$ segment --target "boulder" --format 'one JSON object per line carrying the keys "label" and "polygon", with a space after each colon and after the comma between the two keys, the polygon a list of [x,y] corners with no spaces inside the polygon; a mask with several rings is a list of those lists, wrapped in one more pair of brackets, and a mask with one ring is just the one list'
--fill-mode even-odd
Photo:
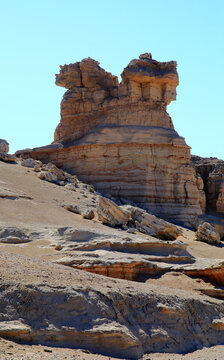
{"label": "boulder", "polygon": [[137,207],[129,205],[119,206],[111,200],[101,196],[99,196],[98,201],[97,214],[98,212],[98,219],[105,224],[112,226],[122,226],[125,230],[132,229],[128,231],[134,233],[134,228],[141,232],[151,236],[153,236],[163,240],[175,240],[181,233],[177,226],[159,218]]}
{"label": "boulder", "polygon": [[44,170],[47,170],[48,172],[49,173],[54,174],[57,178],[58,181],[62,181],[66,180],[66,176],[63,170],[58,168],[58,167],[51,163],[48,163],[48,164],[44,166]]}
{"label": "boulder", "polygon": [[41,171],[38,175],[38,177],[42,180],[46,180],[46,181],[54,183],[57,182],[58,178],[57,178],[56,174],[55,174],[51,172],[45,172]]}
{"label": "boulder", "polygon": [[123,225],[127,223],[129,219],[129,216],[117,205],[111,200],[107,198],[100,196],[98,198],[97,210],[98,218],[104,224],[112,226],[119,226]]}
{"label": "boulder", "polygon": [[201,224],[200,224],[196,233],[196,240],[198,241],[202,241],[208,243],[208,244],[217,245],[221,243],[219,233],[218,233],[213,225],[209,223],[205,222]]}
{"label": "boulder", "polygon": [[92,220],[95,216],[95,215],[93,210],[86,210],[86,211],[82,213],[82,217],[85,219]]}
{"label": "boulder", "polygon": [[150,235],[163,240],[176,240],[179,235],[181,235],[181,230],[176,226],[147,212],[140,208],[129,205],[125,205],[120,208],[129,216],[129,217],[134,223],[137,230],[148,235]]}
{"label": "boulder", "polygon": [[71,186],[73,191],[75,185],[78,181],[76,177],[69,174],[58,168],[58,167],[51,163],[44,165],[40,162],[41,163],[35,163],[35,160],[31,159],[28,159],[24,160],[25,164],[27,160],[32,160],[27,162],[30,163],[34,165],[34,171],[38,172],[38,177],[43,180],[45,180],[49,182],[55,183],[59,185],[66,186],[64,185]]}
{"label": "boulder", "polygon": [[0,243],[9,243],[14,244],[23,243],[31,241],[27,236],[22,230],[15,227],[1,227],[0,230]]}
{"label": "boulder", "polygon": [[214,226],[217,232],[219,233],[221,241],[223,238],[224,240],[224,218],[222,214],[215,214],[218,216],[216,216],[209,214],[204,214],[197,217],[195,217],[191,225],[196,230],[198,229],[199,225],[204,223],[205,222],[209,223]]}
{"label": "boulder", "polygon": [[21,163],[21,166],[31,168],[36,168],[36,169],[42,166],[42,162],[41,161],[30,158],[26,158],[28,159],[23,159]]}

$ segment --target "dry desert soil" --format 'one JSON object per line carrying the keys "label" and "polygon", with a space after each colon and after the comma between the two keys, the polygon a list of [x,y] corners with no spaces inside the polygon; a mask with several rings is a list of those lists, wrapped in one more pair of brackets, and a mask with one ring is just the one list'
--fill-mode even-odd
{"label": "dry desert soil", "polygon": [[[81,282],[90,287],[94,284],[96,292],[100,292],[103,287],[107,288],[114,287],[119,290],[120,295],[128,289],[132,291],[152,292],[162,294],[164,298],[168,298],[175,294],[186,299],[191,297],[219,306],[223,303],[224,293],[223,287],[205,279],[199,274],[194,277],[190,277],[185,273],[171,267],[159,276],[149,276],[140,281],[131,281],[123,279],[115,279],[78,270],[66,265],[78,258],[88,263],[86,247],[89,243],[93,255],[110,264],[115,263],[113,251],[108,255],[107,247],[101,248],[98,243],[97,236],[103,241],[112,242],[111,238],[122,241],[128,237],[130,241],[141,243],[156,240],[139,233],[131,234],[123,230],[113,228],[103,225],[97,220],[97,216],[92,220],[83,219],[81,215],[65,210],[64,205],[71,204],[77,206],[81,212],[91,209],[96,213],[97,201],[97,193],[89,191],[85,184],[79,182],[75,191],[65,186],[61,186],[39,179],[36,172],[29,168],[22,167],[19,160],[17,164],[11,164],[0,162],[0,225],[1,229],[12,227],[19,229],[28,235],[28,241],[0,243],[0,275],[2,284],[7,282],[8,286],[21,286],[49,286],[57,288],[66,286],[70,289],[76,287],[81,289]],[[125,358],[118,355],[114,357],[103,355],[99,352],[86,349],[73,349],[69,347],[44,345],[41,341],[37,344],[27,344],[19,343],[18,339],[13,337],[12,333],[4,334],[0,327],[0,360],[17,359],[59,359],[108,360]],[[198,269],[213,267],[224,259],[224,247],[219,247],[195,241],[195,232],[182,227],[182,235],[178,237],[177,247],[184,243],[189,255],[196,259],[195,264],[189,264],[189,270],[194,266]],[[201,349],[185,354],[178,354],[171,351],[159,353],[154,351],[140,356],[139,359],[147,360],[190,359],[224,360],[224,344],[216,346],[201,346]],[[85,233],[85,239],[79,238],[77,244],[69,240],[69,235],[74,228],[80,233]],[[121,260],[126,263],[133,260],[134,253],[117,253]],[[166,255],[162,251],[156,255],[161,257],[160,262],[155,262],[156,266],[160,263],[167,269],[167,261],[163,260]],[[67,238],[62,239],[58,236],[62,228]],[[5,315],[0,314],[3,323],[11,319]],[[186,266],[184,263],[176,266]],[[140,261],[147,260],[139,257]],[[96,238],[91,234],[97,234]]]}

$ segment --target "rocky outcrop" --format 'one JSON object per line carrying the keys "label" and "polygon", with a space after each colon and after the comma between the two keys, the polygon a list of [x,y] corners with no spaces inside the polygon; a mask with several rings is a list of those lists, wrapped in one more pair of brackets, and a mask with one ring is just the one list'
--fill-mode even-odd
{"label": "rocky outcrop", "polygon": [[17,160],[16,156],[12,155],[13,154],[8,154],[5,152],[0,152],[0,161],[12,163],[16,162]]}
{"label": "rocky outcrop", "polygon": [[8,153],[9,149],[9,144],[6,140],[0,139],[0,152],[7,153]]}
{"label": "rocky outcrop", "polygon": [[134,227],[141,232],[154,237],[164,240],[176,240],[179,235],[181,235],[181,231],[175,225],[161,219],[137,207],[135,207],[130,205],[126,205],[122,207],[122,208],[125,213],[129,215],[129,218]]}
{"label": "rocky outcrop", "polygon": [[9,144],[6,140],[0,139],[0,161],[9,162],[9,163],[14,162],[17,160],[15,156],[11,154],[8,154],[9,148]]}
{"label": "rocky outcrop", "polygon": [[220,236],[218,232],[216,230],[214,226],[209,223],[205,222],[201,224],[200,224],[197,230],[196,235],[196,240],[205,242],[210,244],[214,244],[216,245],[221,243],[220,240]]}
{"label": "rocky outcrop", "polygon": [[193,228],[197,230],[199,225],[204,223],[205,222],[209,223],[214,226],[214,227],[219,234],[221,239],[223,240],[224,238],[224,216],[216,216],[209,214],[204,214],[197,217],[195,217],[193,222],[192,223]]}
{"label": "rocky outcrop", "polygon": [[211,213],[224,213],[224,161],[213,157],[207,158],[200,157],[198,156],[192,155],[191,160],[194,167],[195,167],[197,176],[199,176],[203,179],[205,195],[206,195],[206,212]]}
{"label": "rocky outcrop", "polygon": [[38,168],[42,167],[42,163],[40,161],[30,158],[28,158],[21,161],[21,166],[24,166],[25,167],[38,169]]}
{"label": "rocky outcrop", "polygon": [[99,196],[98,199],[98,203],[97,210],[98,218],[102,223],[107,225],[114,226],[124,225],[128,223],[129,217],[121,208],[112,201],[111,200],[101,196]]}
{"label": "rocky outcrop", "polygon": [[126,205],[121,207],[116,204],[111,200],[101,196],[98,196],[98,204],[97,208],[98,218],[104,224],[112,226],[120,226],[122,225],[125,230],[131,229],[135,229],[143,233],[160,239],[167,240],[175,240],[182,232],[174,225],[155,216],[148,213],[140,208],[129,205]]}
{"label": "rocky outcrop", "polygon": [[176,88],[178,84],[178,76],[176,68],[176,62],[159,62],[152,59],[151,54],[142,54],[139,58],[131,61],[121,74],[122,80],[119,84],[117,77],[112,75],[101,68],[98,62],[90,58],[84,59],[80,62],[62,66],[60,72],[56,77],[56,85],[68,88],[61,103],[61,120],[55,131],[54,143],[48,146],[17,152],[22,157],[32,157],[47,162],[52,162],[61,167],[72,174],[76,174],[82,181],[93,184],[95,188],[104,194],[110,194],[117,198],[121,197],[126,198],[155,215],[168,219],[185,222],[194,216],[200,214],[204,204],[200,196],[193,170],[190,165],[190,148],[175,130],[171,119],[166,110],[167,105],[176,98]]}
{"label": "rocky outcrop", "polygon": [[13,243],[11,244],[25,243],[31,241],[27,236],[23,230],[13,227],[0,227],[0,243]]}

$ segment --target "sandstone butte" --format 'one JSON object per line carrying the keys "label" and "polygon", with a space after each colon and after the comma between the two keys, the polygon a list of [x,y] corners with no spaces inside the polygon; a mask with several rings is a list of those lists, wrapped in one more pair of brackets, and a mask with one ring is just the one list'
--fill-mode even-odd
{"label": "sandstone butte", "polygon": [[109,194],[117,198],[125,198],[152,213],[168,220],[187,223],[195,216],[202,214],[205,209],[205,195],[203,189],[203,182],[199,174],[195,177],[195,171],[191,164],[190,148],[182,137],[175,131],[172,120],[166,110],[168,104],[176,98],[176,89],[179,81],[175,61],[165,62],[160,62],[153,60],[151,54],[146,53],[131,61],[121,74],[122,79],[119,84],[118,78],[102,69],[97,61],[87,58],[73,64],[65,65],[60,67],[60,73],[56,75],[56,85],[67,88],[61,103],[61,120],[55,131],[53,143],[47,146],[19,151],[17,155],[24,157],[31,157],[46,162],[52,162],[72,174],[76,174],[82,181],[93,184],[95,188],[103,194]]}

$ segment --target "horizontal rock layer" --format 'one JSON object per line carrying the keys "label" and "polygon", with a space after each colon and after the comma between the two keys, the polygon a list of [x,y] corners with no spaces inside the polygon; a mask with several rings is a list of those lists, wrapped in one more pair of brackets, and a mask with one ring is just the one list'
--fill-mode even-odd
{"label": "horizontal rock layer", "polygon": [[[192,169],[186,163],[186,158],[190,151],[185,147],[177,147],[166,145],[120,144],[102,145],[90,144],[86,145],[67,146],[51,150],[51,147],[37,149],[29,153],[30,156],[35,157],[43,161],[52,162],[61,167],[72,174],[76,174],[83,181],[94,185],[95,188],[104,194],[110,194],[116,197],[123,197],[130,200],[139,206],[148,209],[148,211],[158,216],[177,221],[185,221],[189,218],[197,215],[201,213],[199,202],[199,195]],[[169,169],[167,164],[169,160]]]}
{"label": "horizontal rock layer", "polygon": [[188,352],[201,347],[224,343],[224,307],[222,301],[199,295],[192,295],[184,291],[176,290],[174,295],[172,289],[145,284],[131,283],[123,280],[107,279],[93,274],[82,272],[45,262],[5,253],[0,255],[1,273],[2,278],[0,296],[1,318],[0,336],[18,341],[40,344],[83,348],[121,358],[139,359],[144,352]]}

